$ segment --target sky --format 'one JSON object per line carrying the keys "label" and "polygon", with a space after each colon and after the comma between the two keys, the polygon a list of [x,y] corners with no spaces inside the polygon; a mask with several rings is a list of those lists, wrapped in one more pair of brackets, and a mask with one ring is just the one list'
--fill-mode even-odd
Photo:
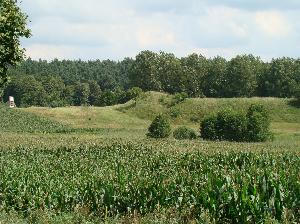
{"label": "sky", "polygon": [[51,60],[56,59],[77,59],[88,60],[103,59],[121,60],[125,57],[135,57],[141,50],[162,51],[173,53],[180,58],[193,53],[201,54],[207,57],[222,56],[229,59],[239,54],[253,54],[265,60],[283,56],[298,58],[300,53],[300,0],[167,0],[22,0],[21,8],[29,17],[29,26],[32,31],[32,37],[28,39],[22,39],[22,45],[26,50],[27,58]]}

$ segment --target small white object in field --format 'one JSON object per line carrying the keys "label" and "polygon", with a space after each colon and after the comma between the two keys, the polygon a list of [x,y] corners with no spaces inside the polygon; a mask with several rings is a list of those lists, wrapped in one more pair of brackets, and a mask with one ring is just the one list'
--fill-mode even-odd
{"label": "small white object in field", "polygon": [[12,108],[16,107],[14,100],[14,97],[10,96],[9,97],[9,107]]}

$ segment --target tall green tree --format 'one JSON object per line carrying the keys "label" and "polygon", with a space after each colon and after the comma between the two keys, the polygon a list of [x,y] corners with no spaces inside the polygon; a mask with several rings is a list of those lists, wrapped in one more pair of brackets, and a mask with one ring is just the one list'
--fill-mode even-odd
{"label": "tall green tree", "polygon": [[181,59],[182,71],[183,71],[182,75],[184,79],[184,83],[185,88],[180,92],[187,92],[189,95],[194,97],[203,96],[203,85],[205,77],[208,75],[208,61],[204,56],[195,54],[192,54],[186,57],[182,58]]}
{"label": "tall green tree", "polygon": [[170,53],[160,52],[159,57],[158,66],[157,70],[159,78],[159,82],[161,83],[162,90],[169,93],[174,93],[181,92],[184,88],[184,83],[182,75],[182,69],[180,60],[173,54]]}
{"label": "tall green tree", "polygon": [[12,77],[12,81],[9,84],[5,91],[4,96],[5,100],[8,100],[8,96],[14,96],[16,105],[22,107],[28,107],[33,105],[36,106],[46,106],[47,104],[48,95],[45,90],[42,84],[42,83],[37,80],[36,80],[34,76],[23,76],[19,77]]}
{"label": "tall green tree", "polygon": [[28,38],[30,35],[30,30],[26,27],[27,21],[27,16],[23,13],[18,5],[18,0],[0,0],[0,89],[8,80],[7,75],[7,71],[10,66],[15,66],[18,62],[22,60],[24,55],[24,49],[21,48],[20,43],[20,37],[24,37]]}
{"label": "tall green tree", "polygon": [[273,59],[270,64],[269,71],[265,75],[262,80],[263,89],[264,89],[265,96],[286,97],[291,97],[294,93],[300,80],[300,67],[295,59],[283,57],[281,58]]}
{"label": "tall green tree", "polygon": [[78,82],[74,87],[74,91],[73,102],[75,106],[84,106],[89,104],[89,99],[90,91],[89,84],[87,83],[82,83]]}
{"label": "tall green tree", "polygon": [[100,87],[96,81],[93,80],[88,82],[90,91],[89,100],[90,105],[99,106],[101,101],[101,94],[102,92]]}
{"label": "tall green tree", "polygon": [[64,106],[65,103],[63,98],[65,89],[65,85],[63,81],[60,77],[48,75],[49,76],[45,76],[37,78],[42,84],[44,88],[47,93],[47,96],[46,101],[48,106],[55,107],[60,106]]}
{"label": "tall green tree", "polygon": [[254,57],[253,55],[239,55],[229,61],[225,77],[224,88],[226,88],[224,95],[226,97],[250,97],[254,95],[257,89],[258,84],[257,80],[260,73],[262,73],[263,64],[262,60],[258,57]]}
{"label": "tall green tree", "polygon": [[130,75],[132,86],[140,87],[144,90],[149,91],[149,90],[160,91],[162,90],[161,81],[160,83],[158,69],[159,58],[158,54],[150,51],[141,51],[136,57],[135,63],[133,67],[132,71]]}
{"label": "tall green tree", "polygon": [[221,97],[223,96],[225,91],[224,87],[225,77],[227,69],[227,63],[226,59],[223,58],[218,56],[209,61],[209,66],[208,75],[205,77],[203,87],[203,91],[205,96],[210,97]]}

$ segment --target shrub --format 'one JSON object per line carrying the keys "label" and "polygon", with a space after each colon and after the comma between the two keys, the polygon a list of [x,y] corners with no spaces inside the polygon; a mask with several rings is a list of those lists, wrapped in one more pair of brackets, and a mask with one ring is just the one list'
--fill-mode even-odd
{"label": "shrub", "polygon": [[202,122],[201,121],[200,134],[203,139],[212,140],[216,140],[218,139],[217,128],[216,123],[217,125],[217,116],[215,115],[214,115],[204,118]]}
{"label": "shrub", "polygon": [[184,127],[180,127],[174,131],[173,135],[175,139],[181,140],[186,139],[191,139],[189,140],[195,139],[197,138],[197,134],[196,133],[193,129],[183,126]]}
{"label": "shrub", "polygon": [[270,122],[270,117],[267,110],[262,106],[264,105],[256,105],[254,104],[249,107],[247,114],[248,124],[247,130],[248,132],[248,141],[252,141],[259,142],[265,141],[272,137],[272,135],[270,131],[270,126],[271,120]]}
{"label": "shrub", "polygon": [[270,119],[267,110],[261,105],[251,105],[248,110],[247,114],[241,112],[230,110],[223,110],[219,112],[215,115],[210,116],[204,119],[201,124],[201,128],[200,133],[203,139],[214,140],[244,141],[255,142],[259,142],[268,140],[272,135],[269,129],[270,125]]}
{"label": "shrub", "polygon": [[129,99],[135,99],[139,97],[139,96],[143,94],[143,90],[141,88],[137,87],[135,87],[131,88],[131,89],[127,91],[127,95]]}
{"label": "shrub", "polygon": [[167,118],[160,114],[155,118],[148,129],[147,137],[148,136],[154,138],[164,138],[169,137],[171,133],[171,129],[170,124]]}
{"label": "shrub", "polygon": [[134,87],[132,88],[127,91],[119,91],[120,93],[118,97],[118,103],[121,103],[122,104],[127,102],[131,100],[135,100],[140,97],[143,93],[142,89],[138,87]]}
{"label": "shrub", "polygon": [[224,110],[217,113],[219,114],[205,118],[201,124],[201,134],[202,138],[212,140],[224,140],[237,141],[241,141],[245,140],[245,134],[247,127],[247,120],[244,114],[240,113],[230,110]]}
{"label": "shrub", "polygon": [[226,110],[220,111],[217,116],[217,121],[216,125],[217,133],[218,137],[216,138],[220,140],[239,141],[244,141],[246,137],[245,134],[247,130],[247,120],[244,114],[243,114],[239,112],[228,109]]}
{"label": "shrub", "polygon": [[188,98],[188,94],[184,92],[180,93],[176,93],[173,97],[171,104],[171,106],[173,106],[182,102],[186,99]]}

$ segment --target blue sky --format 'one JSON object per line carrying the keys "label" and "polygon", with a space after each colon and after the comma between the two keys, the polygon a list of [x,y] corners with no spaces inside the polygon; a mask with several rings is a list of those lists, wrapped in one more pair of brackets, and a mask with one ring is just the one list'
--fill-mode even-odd
{"label": "blue sky", "polygon": [[265,60],[281,56],[299,57],[300,49],[300,0],[294,0],[184,0],[90,0],[23,0],[21,7],[29,16],[30,21],[29,25],[32,30],[33,36],[27,40],[22,40],[22,44],[26,49],[26,55],[34,59],[81,59],[85,60],[96,59],[107,59],[120,60],[126,57],[133,57],[142,50],[163,51],[175,53],[178,57],[185,56],[191,53],[196,53],[211,57],[219,55],[229,59],[238,54],[254,54],[260,56]]}

